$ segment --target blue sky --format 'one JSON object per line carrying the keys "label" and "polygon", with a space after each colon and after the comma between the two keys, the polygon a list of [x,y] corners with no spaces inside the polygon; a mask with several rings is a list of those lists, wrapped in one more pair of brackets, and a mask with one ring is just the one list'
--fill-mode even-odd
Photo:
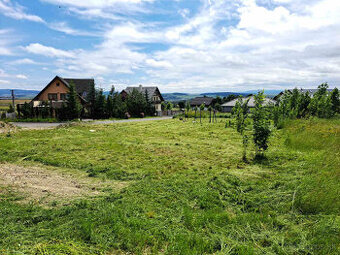
{"label": "blue sky", "polygon": [[323,82],[328,82],[331,87],[339,86],[340,78],[340,1],[328,0],[122,0],[0,0],[0,88],[42,89],[55,75],[77,78],[95,78],[97,86],[107,89],[114,85],[118,89],[138,84],[159,86],[162,92],[189,92],[242,91],[256,89],[281,89],[295,87],[313,88]]}

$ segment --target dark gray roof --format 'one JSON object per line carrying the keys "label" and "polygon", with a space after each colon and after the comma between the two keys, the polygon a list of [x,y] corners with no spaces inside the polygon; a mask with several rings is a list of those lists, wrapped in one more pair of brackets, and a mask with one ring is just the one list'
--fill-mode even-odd
{"label": "dark gray roof", "polygon": [[32,101],[35,101],[50,85],[51,84],[57,79],[61,80],[68,88],[70,86],[69,82],[73,81],[76,91],[79,95],[80,99],[86,102],[86,99],[83,97],[85,96],[84,92],[88,93],[92,85],[94,85],[94,79],[83,79],[67,78],[63,78],[59,76],[55,76],[50,83],[33,98]]}
{"label": "dark gray roof", "polygon": [[148,96],[150,101],[152,101],[152,99],[153,95],[158,94],[157,92],[159,92],[160,98],[161,96],[161,101],[165,101],[164,100],[160,92],[159,91],[158,87],[145,87],[141,85],[137,87],[127,87],[127,88],[122,91],[124,91],[129,94],[130,93],[135,89],[142,93],[143,94],[145,94],[147,90]]}
{"label": "dark gray roof", "polygon": [[193,106],[199,106],[203,104],[207,106],[210,106],[212,103],[214,99],[215,98],[209,97],[195,97],[197,98],[193,98],[190,102],[190,105]]}
{"label": "dark gray roof", "polygon": [[[249,98],[248,107],[255,107],[255,103],[254,96],[249,96],[251,97],[243,98],[241,99],[244,100],[248,100]],[[220,106],[225,107],[233,107],[235,106],[237,101],[239,100],[237,99],[235,99],[231,101],[223,104]],[[271,104],[271,103],[273,104],[277,103],[275,101],[269,98],[265,98],[264,101],[263,105],[265,106]]]}
{"label": "dark gray roof", "polygon": [[[317,89],[304,89],[300,88],[299,91],[303,93],[307,93],[308,92],[310,96],[312,96],[319,90]],[[276,100],[282,95],[286,92],[284,91],[281,92],[273,98]],[[293,89],[288,89],[286,90],[288,93],[292,93]],[[332,92],[334,90],[332,89],[327,89],[328,92]]]}
{"label": "dark gray roof", "polygon": [[[319,89],[300,89],[300,91],[304,93],[309,92],[310,95],[314,95],[318,90]],[[327,89],[328,92],[332,92],[333,89]]]}
{"label": "dark gray roof", "polygon": [[85,91],[87,94],[90,90],[93,85],[94,87],[94,79],[84,79],[68,78],[64,78],[58,77],[61,79],[68,85],[72,82],[74,83],[76,91],[79,95],[83,96]]}

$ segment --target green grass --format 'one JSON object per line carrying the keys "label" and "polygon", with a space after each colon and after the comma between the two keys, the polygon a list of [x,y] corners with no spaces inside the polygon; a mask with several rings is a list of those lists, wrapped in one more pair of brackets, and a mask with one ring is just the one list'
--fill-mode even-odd
{"label": "green grass", "polygon": [[[34,131],[22,131],[0,138],[0,161],[19,163],[23,161],[35,162],[87,172],[90,177],[130,181],[130,185],[119,192],[107,192],[107,196],[90,200],[82,199],[61,207],[45,208],[35,204],[26,205],[18,202],[20,194],[5,191],[0,201],[0,249],[9,254],[20,252],[36,254],[90,254],[110,252],[159,254],[338,254],[340,245],[339,188],[339,171],[340,120],[302,120],[289,122],[283,130],[273,132],[266,160],[246,163],[241,161],[242,152],[241,137],[223,122],[209,124],[206,118],[203,124],[174,120],[141,123],[125,123],[103,126],[84,126],[80,125],[52,130]],[[250,160],[254,153],[248,153]]]}
{"label": "green grass", "polygon": [[[188,113],[185,109],[185,113],[182,113],[175,115],[175,118],[195,118],[195,112],[194,110],[190,110]],[[231,118],[231,113],[217,112],[216,113],[216,118]],[[210,111],[206,110],[203,110],[201,114],[201,118],[210,118]],[[201,111],[197,110],[196,115],[196,119],[199,120],[200,118],[200,112]],[[213,110],[211,113],[212,119],[213,117]]]}
{"label": "green grass", "polygon": [[20,119],[15,119],[11,120],[11,119],[6,120],[6,121],[11,122],[39,122],[50,123],[61,122],[59,121],[55,118],[29,118],[25,119],[21,118],[22,119],[18,118]]}

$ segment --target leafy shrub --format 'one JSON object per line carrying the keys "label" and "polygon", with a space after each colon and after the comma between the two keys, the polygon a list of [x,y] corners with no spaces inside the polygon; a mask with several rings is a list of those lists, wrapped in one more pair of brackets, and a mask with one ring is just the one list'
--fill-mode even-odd
{"label": "leafy shrub", "polygon": [[253,127],[253,138],[256,149],[256,156],[263,156],[264,151],[267,150],[268,146],[268,140],[271,132],[270,127],[269,115],[266,108],[263,105],[264,99],[264,95],[263,91],[258,93],[258,94],[254,96],[255,100],[255,107],[253,113],[252,111]]}

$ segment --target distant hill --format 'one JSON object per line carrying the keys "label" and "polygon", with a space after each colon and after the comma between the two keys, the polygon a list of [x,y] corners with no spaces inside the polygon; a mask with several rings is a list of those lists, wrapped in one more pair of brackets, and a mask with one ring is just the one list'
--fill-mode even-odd
{"label": "distant hill", "polygon": [[[163,93],[163,98],[167,101],[184,101],[189,100],[195,97],[203,96],[214,97],[220,96],[222,98],[232,94],[235,95],[239,95],[246,96],[250,94],[254,94],[258,92],[258,90],[248,90],[250,91],[240,92],[219,92],[197,93],[181,93],[177,92],[171,93]],[[15,97],[18,98],[30,99],[36,96],[40,91],[38,90],[31,90],[15,89]],[[0,98],[7,98],[11,97],[11,90],[9,89],[0,89]],[[267,95],[274,96],[280,93],[283,90],[265,90],[265,94]],[[107,95],[109,94],[109,91],[105,91],[104,94]]]}
{"label": "distant hill", "polygon": [[[279,94],[279,93],[283,91],[284,90],[264,90],[264,94],[268,96],[275,96]],[[248,90],[250,91],[246,91],[243,93],[255,94],[260,91],[263,91],[261,90]]]}
{"label": "distant hill", "polygon": [[[30,90],[14,89],[14,93],[16,98],[19,98],[30,99],[36,96],[40,91],[38,90]],[[11,96],[11,90],[9,89],[0,89],[0,98],[10,98]]]}
{"label": "distant hill", "polygon": [[238,95],[245,96],[246,96],[250,94],[251,93],[243,92],[212,92],[208,93],[202,93],[199,95],[203,96],[216,97],[218,96],[224,98],[222,97],[227,97],[229,95],[235,95],[240,96]]}
{"label": "distant hill", "polygon": [[215,97],[220,96],[221,98],[226,97],[229,95],[239,95],[246,96],[250,94],[251,93],[237,92],[210,92],[208,93],[193,94],[189,93],[164,93],[162,94],[164,99],[167,101],[178,101],[189,100],[196,97],[200,97],[204,96],[211,97]]}
{"label": "distant hill", "polygon": [[195,97],[200,96],[200,94],[195,94],[183,93],[179,93],[175,92],[177,93],[162,93],[162,95],[165,101],[182,101],[189,100]]}

